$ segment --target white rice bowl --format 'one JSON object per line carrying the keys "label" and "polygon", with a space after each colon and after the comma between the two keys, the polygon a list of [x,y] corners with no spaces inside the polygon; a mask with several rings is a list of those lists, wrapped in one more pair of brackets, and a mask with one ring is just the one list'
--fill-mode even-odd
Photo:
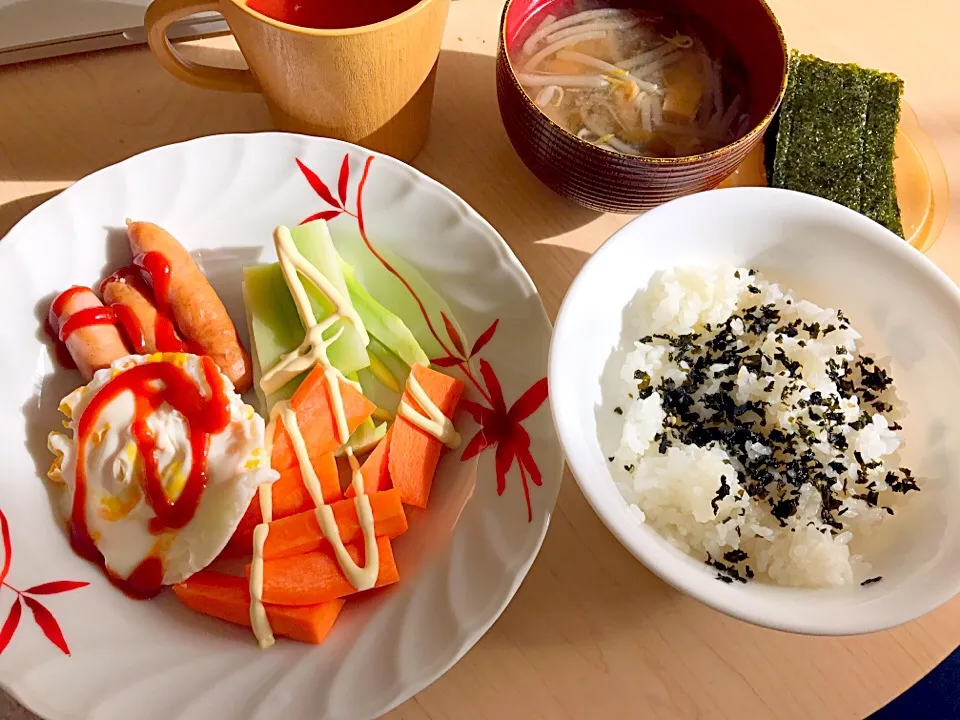
{"label": "white rice bowl", "polygon": [[617,486],[638,521],[646,523],[682,551],[713,566],[722,582],[757,580],[796,587],[833,587],[878,581],[868,561],[850,548],[916,496],[917,486],[908,470],[901,470],[899,424],[902,405],[880,359],[870,357],[852,323],[834,309],[823,309],[745,268],[673,268],[656,272],[624,317],[626,337],[637,339],[622,365],[620,402],[614,411],[623,418],[619,446],[608,460]]}

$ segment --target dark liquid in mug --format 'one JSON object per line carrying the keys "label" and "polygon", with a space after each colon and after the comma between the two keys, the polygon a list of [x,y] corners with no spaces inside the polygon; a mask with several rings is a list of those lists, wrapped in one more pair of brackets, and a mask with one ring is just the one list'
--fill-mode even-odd
{"label": "dark liquid in mug", "polygon": [[301,27],[319,29],[340,29],[364,26],[384,21],[401,13],[416,5],[419,0],[248,0],[247,7],[276,20]]}

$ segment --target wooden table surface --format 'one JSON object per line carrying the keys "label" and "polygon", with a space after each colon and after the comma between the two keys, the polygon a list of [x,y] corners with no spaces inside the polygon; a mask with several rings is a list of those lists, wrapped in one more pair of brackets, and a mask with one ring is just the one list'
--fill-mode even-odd
{"label": "wooden table surface", "polygon": [[[862,718],[895,697],[931,669],[960,643],[960,599],[905,627],[864,637],[822,640],[755,628],[724,616],[669,588],[633,559],[596,518],[568,473],[543,550],[515,599],[489,633],[443,678],[387,716],[393,720],[509,718]],[[270,121],[261,98],[192,89],[167,76],[145,49],[127,49],[0,69],[0,237],[28,211],[84,175],[149,148],[212,133],[269,129]],[[415,165],[462,196],[500,231],[532,276],[552,317],[575,273],[592,250],[630,218],[594,214],[562,200],[540,185],[519,161],[502,130],[495,97],[494,58],[501,1],[457,0],[452,7],[440,62],[431,138]],[[848,60],[895,71],[906,80],[906,97],[939,149],[955,190],[952,217],[930,256],[956,280],[960,280],[960,59],[956,46],[960,7],[956,0],[771,0],[792,46],[836,60]],[[230,36],[192,42],[189,54],[215,64],[242,64]],[[0,696],[0,719],[33,717]]]}

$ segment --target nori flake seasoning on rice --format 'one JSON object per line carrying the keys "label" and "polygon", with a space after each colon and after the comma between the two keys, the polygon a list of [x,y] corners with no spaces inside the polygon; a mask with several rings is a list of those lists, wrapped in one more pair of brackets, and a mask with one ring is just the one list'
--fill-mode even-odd
{"label": "nori flake seasoning on rice", "polygon": [[921,489],[911,471],[899,463],[899,402],[891,375],[882,362],[863,351],[860,336],[840,310],[819,307],[756,275],[731,268],[677,268],[657,272],[638,301],[638,339],[627,355],[620,376],[625,394],[642,382],[644,394],[618,407],[625,421],[615,458],[626,473],[615,476],[621,493],[660,534],[716,571],[718,581],[746,583],[756,576],[785,585],[822,587],[873,581],[868,564],[847,546],[893,512],[901,497]]}
{"label": "nori flake seasoning on rice", "polygon": [[830,199],[862,213],[903,237],[903,232],[896,192],[893,164],[895,136],[900,117],[900,101],[904,83],[895,75],[862,68],[854,64],[839,64],[794,52],[791,58],[788,88],[778,116],[767,138],[767,167],[771,186],[796,190]]}

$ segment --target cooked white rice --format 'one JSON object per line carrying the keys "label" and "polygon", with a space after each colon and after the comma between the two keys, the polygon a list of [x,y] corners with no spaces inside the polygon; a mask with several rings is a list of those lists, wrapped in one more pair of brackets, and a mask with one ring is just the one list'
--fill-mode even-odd
{"label": "cooked white rice", "polygon": [[723,582],[758,578],[789,586],[824,587],[873,582],[868,562],[850,552],[851,541],[892,514],[907,493],[918,488],[908,469],[899,466],[898,401],[889,374],[857,348],[860,337],[841,312],[817,306],[743,268],[684,269],[678,268],[657,273],[631,307],[637,339],[622,368],[623,398],[616,410],[624,419],[619,449],[610,459],[619,489],[641,522],[647,522],[675,546],[714,567]]}

